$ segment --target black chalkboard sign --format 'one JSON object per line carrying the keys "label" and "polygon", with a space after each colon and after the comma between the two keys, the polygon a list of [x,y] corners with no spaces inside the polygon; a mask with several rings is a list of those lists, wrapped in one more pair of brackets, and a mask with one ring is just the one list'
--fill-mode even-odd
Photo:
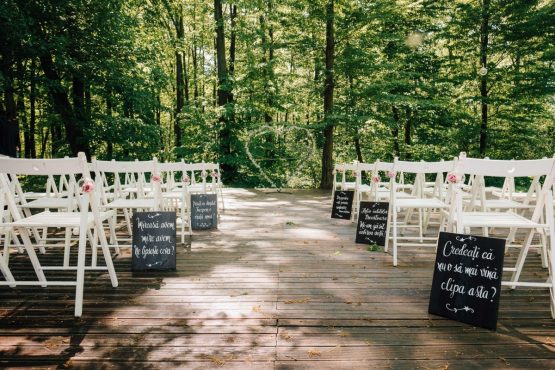
{"label": "black chalkboard sign", "polygon": [[132,271],[157,270],[176,270],[176,216],[175,212],[134,212],[133,217],[132,256]]}
{"label": "black chalkboard sign", "polygon": [[485,237],[441,232],[439,236],[429,307],[429,313],[445,317],[484,328],[495,330],[497,321],[502,276],[505,245],[505,240]]}
{"label": "black chalkboard sign", "polygon": [[191,194],[191,226],[193,230],[200,230],[217,229],[217,198],[216,194]]}
{"label": "black chalkboard sign", "polygon": [[354,196],[354,191],[350,190],[346,191],[342,191],[336,190],[334,194],[331,218],[350,220],[352,212],[352,207]]}
{"label": "black chalkboard sign", "polygon": [[371,244],[375,244],[384,247],[387,236],[387,228],[389,204],[388,202],[373,202],[363,201],[360,204],[356,235],[356,243]]}

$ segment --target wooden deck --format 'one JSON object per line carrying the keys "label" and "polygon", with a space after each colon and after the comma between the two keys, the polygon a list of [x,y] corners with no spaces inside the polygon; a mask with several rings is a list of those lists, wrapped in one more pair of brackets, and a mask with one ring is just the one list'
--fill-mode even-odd
{"label": "wooden deck", "polygon": [[[73,318],[73,288],[0,288],[0,367],[69,368],[117,368],[128,369],[151,368],[326,369],[415,368],[438,369],[500,368],[555,368],[555,322],[549,315],[548,290],[518,289],[514,292],[503,289],[497,333],[427,314],[434,256],[433,249],[420,248],[400,249],[400,266],[393,268],[389,254],[368,251],[366,246],[354,244],[355,225],[348,222],[330,219],[331,201],[329,193],[313,191],[296,191],[292,194],[265,193],[251,190],[226,189],[226,209],[217,232],[195,232],[190,248],[178,246],[177,272],[133,274],[130,270],[130,254],[128,249],[115,260],[121,286],[112,289],[106,274],[87,275],[83,318]],[[540,259],[534,256],[526,264],[527,275],[541,276]],[[60,258],[60,252],[50,252],[47,258]],[[13,260],[14,267],[26,260],[18,257]],[[18,276],[31,271],[28,265]]]}

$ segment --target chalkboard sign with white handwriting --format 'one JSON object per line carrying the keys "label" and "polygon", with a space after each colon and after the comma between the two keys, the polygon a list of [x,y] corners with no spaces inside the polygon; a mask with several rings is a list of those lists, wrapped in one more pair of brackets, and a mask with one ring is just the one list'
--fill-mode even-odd
{"label": "chalkboard sign with white handwriting", "polygon": [[191,226],[193,230],[202,230],[217,229],[217,198],[216,194],[191,194]]}
{"label": "chalkboard sign with white handwriting", "polygon": [[336,190],[334,194],[331,218],[341,219],[345,219],[350,220],[352,212],[352,207],[354,195],[354,191],[350,190],[346,191],[342,191]]}
{"label": "chalkboard sign with white handwriting", "polygon": [[369,202],[365,201],[360,203],[360,207],[357,226],[356,237],[356,243],[371,244],[375,244],[384,247],[387,236],[387,228],[389,203],[385,202]]}
{"label": "chalkboard sign with white handwriting", "polygon": [[132,256],[132,271],[157,270],[176,270],[176,216],[175,212],[134,212],[133,217]]}
{"label": "chalkboard sign with white handwriting", "polygon": [[495,330],[497,321],[502,276],[505,245],[504,239],[440,232],[438,240],[438,244],[429,305],[429,313],[434,314],[488,329]]}

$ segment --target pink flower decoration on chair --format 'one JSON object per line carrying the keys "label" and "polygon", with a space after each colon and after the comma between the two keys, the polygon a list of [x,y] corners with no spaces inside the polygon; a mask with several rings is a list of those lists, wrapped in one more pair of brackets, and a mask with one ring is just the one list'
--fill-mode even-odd
{"label": "pink flower decoration on chair", "polygon": [[182,182],[188,184],[189,184],[190,180],[190,179],[188,175],[184,175],[182,178]]}
{"label": "pink flower decoration on chair", "polygon": [[388,171],[387,175],[388,175],[389,178],[395,178],[396,176],[396,172],[394,171]]}
{"label": "pink flower decoration on chair", "polygon": [[457,174],[453,173],[449,173],[447,176],[447,181],[452,184],[454,184],[458,182],[458,178]]}
{"label": "pink flower decoration on chair", "polygon": [[214,170],[211,174],[211,175],[213,178],[217,178],[218,177],[218,173],[215,171]]}
{"label": "pink flower decoration on chair", "polygon": [[90,179],[86,179],[83,184],[81,188],[82,193],[90,193],[94,191],[94,181]]}
{"label": "pink flower decoration on chair", "polygon": [[152,181],[155,182],[160,182],[161,180],[161,176],[159,175],[153,175],[152,177]]}
{"label": "pink flower decoration on chair", "polygon": [[372,178],[372,182],[374,183],[378,183],[381,182],[381,177],[378,175],[374,175]]}

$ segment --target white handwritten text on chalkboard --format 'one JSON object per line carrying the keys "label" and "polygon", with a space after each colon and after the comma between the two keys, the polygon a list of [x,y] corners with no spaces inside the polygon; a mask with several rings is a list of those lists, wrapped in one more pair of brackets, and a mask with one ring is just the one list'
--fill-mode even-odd
{"label": "white handwritten text on chalkboard", "polygon": [[486,328],[495,329],[500,292],[505,240],[468,235],[445,233],[441,232],[439,237],[430,302],[429,312]]}

